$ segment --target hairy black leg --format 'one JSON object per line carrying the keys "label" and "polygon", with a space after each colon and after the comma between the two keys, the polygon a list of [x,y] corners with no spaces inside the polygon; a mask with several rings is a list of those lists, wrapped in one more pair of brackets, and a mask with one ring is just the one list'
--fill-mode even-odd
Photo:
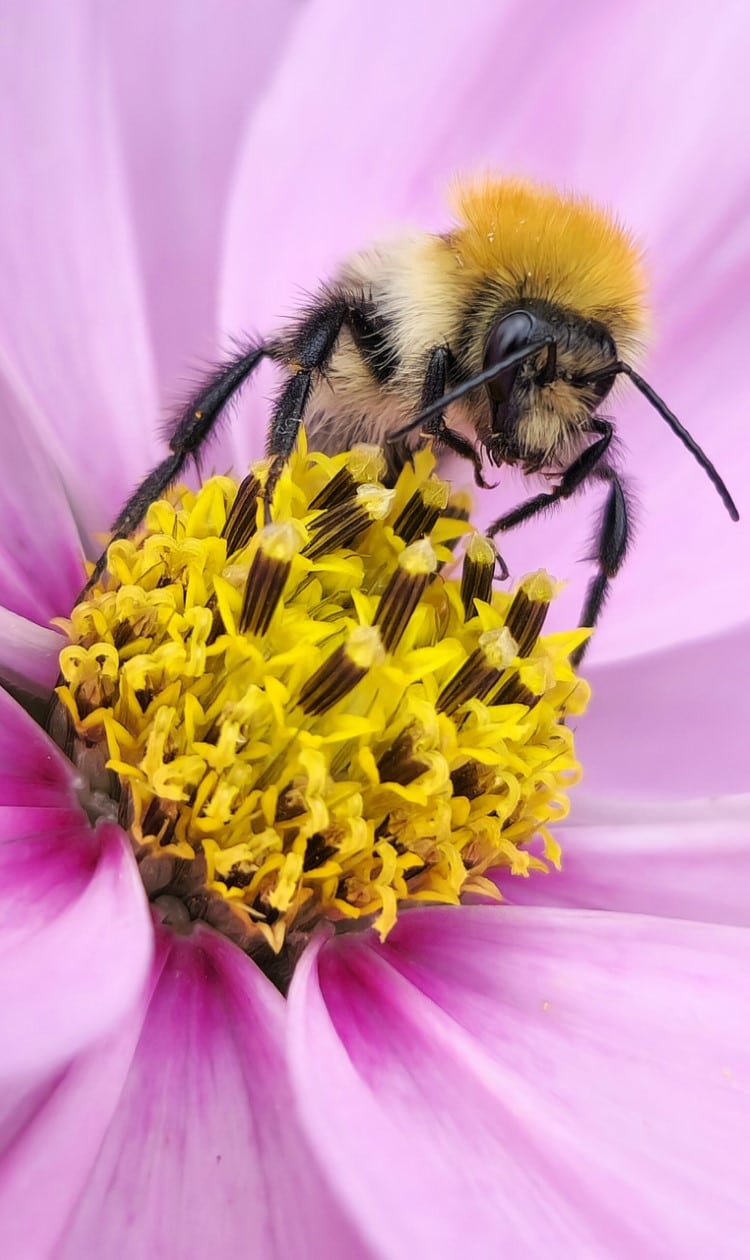
{"label": "hairy black leg", "polygon": [[[613,425],[596,417],[590,423],[599,436],[563,473],[559,484],[553,491],[535,496],[495,521],[488,531],[490,537],[510,529],[568,498],[588,480],[595,478],[606,482],[610,486],[597,528],[595,559],[598,571],[589,585],[580,622],[581,626],[595,626],[606,600],[611,580],[618,572],[626,553],[630,535],[627,501],[621,482],[613,470],[602,463],[613,436]],[[573,664],[579,665],[588,644],[583,644],[571,657]]]}
{"label": "hairy black leg", "polygon": [[[622,483],[614,471],[608,468],[601,468],[594,474],[609,485],[606,500],[597,523],[594,559],[597,564],[597,572],[589,584],[579,625],[595,627],[606,600],[611,581],[619,572],[627,551],[631,535],[627,498]],[[588,640],[571,655],[573,665],[579,665],[588,647]]]}
{"label": "hairy black leg", "polygon": [[283,468],[293,451],[309,397],[314,374],[326,371],[343,326],[347,325],[358,350],[378,381],[383,382],[387,349],[386,331],[381,322],[375,322],[367,303],[346,296],[321,301],[311,308],[291,336],[283,342],[284,358],[293,369],[293,374],[283,388],[274,407],[268,433],[267,452],[274,460],[265,488],[267,511],[276,484]]}
{"label": "hairy black leg", "polygon": [[268,456],[276,457],[274,467],[281,468],[293,451],[309,396],[313,373],[323,371],[328,364],[349,311],[349,305],[343,298],[316,304],[309,312],[292,335],[284,343],[284,357],[293,374],[285,384],[274,406],[268,432],[266,447]]}
{"label": "hairy black leg", "polygon": [[[473,464],[475,483],[482,488],[489,488],[483,476],[481,459],[476,449],[470,440],[446,424],[443,412],[428,417],[422,428],[423,433]],[[446,393],[454,361],[451,351],[445,345],[432,349],[428,363],[420,401],[420,413],[430,407]]]}
{"label": "hairy black leg", "polygon": [[[201,448],[209,437],[224,408],[241,387],[264,356],[271,352],[264,344],[244,350],[219,368],[207,381],[197,395],[193,397],[170,430],[169,446],[172,453],[151,470],[127,500],[113,524],[110,542],[126,537],[134,531],[144,518],[150,504],[160,498],[182,471],[189,457],[197,458]],[[106,549],[99,557],[89,578],[80,595],[79,600],[99,577],[106,564]]]}
{"label": "hairy black leg", "polygon": [[540,494],[531,498],[497,519],[487,530],[488,536],[493,537],[500,532],[505,532],[562,501],[570,497],[598,468],[609,447],[613,433],[613,424],[595,417],[590,422],[594,430],[601,436],[582,452],[563,473],[559,484],[550,492]]}

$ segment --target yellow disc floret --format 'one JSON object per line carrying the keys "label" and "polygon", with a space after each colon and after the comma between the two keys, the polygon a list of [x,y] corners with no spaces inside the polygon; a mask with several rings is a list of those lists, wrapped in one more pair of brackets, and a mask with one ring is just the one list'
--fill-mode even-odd
{"label": "yellow disc floret", "polygon": [[[531,575],[511,594],[493,591],[494,551],[468,524],[445,483],[434,477],[432,456],[423,450],[390,490],[379,482],[384,466],[375,448],[361,448],[334,458],[306,452],[303,445],[280,478],[268,523],[263,488],[269,465],[257,463],[239,487],[229,477],[214,477],[197,492],[182,488],[150,508],[143,533],[109,546],[108,574],[63,624],[71,641],[61,654],[60,708],[77,761],[117,802],[151,897],[178,897],[193,918],[205,918],[250,950],[267,945],[276,951],[324,917],[334,920],[369,918],[384,937],[406,903],[457,903],[468,893],[498,894],[486,872],[499,867],[521,876],[547,864],[524,846],[539,835],[548,861],[557,862],[559,851],[547,828],[567,813],[567,791],[580,775],[565,714],[581,712],[588,693],[567,659],[586,632],[540,636],[555,584],[544,574]],[[465,551],[461,576],[449,577],[458,543]]]}

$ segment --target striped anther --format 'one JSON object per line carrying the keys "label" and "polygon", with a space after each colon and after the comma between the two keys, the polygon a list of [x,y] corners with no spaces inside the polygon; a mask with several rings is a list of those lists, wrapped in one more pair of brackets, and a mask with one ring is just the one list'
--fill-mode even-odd
{"label": "striped anther", "polygon": [[506,625],[518,644],[518,656],[528,656],[533,649],[544,625],[550,604],[556,593],[556,585],[544,571],[538,571],[524,579],[516,592],[506,618]]}
{"label": "striped anther", "polygon": [[394,532],[408,545],[431,532],[448,503],[449,495],[449,488],[447,484],[433,477],[410,497],[394,524]]}
{"label": "striped anther", "polygon": [[384,654],[379,631],[375,627],[361,626],[352,631],[346,643],[339,646],[334,651],[305,684],[299,699],[300,707],[309,715],[319,715],[327,711],[352,690],[371,668],[382,661]]}
{"label": "striped anther", "polygon": [[394,492],[376,484],[366,483],[358,487],[353,498],[347,499],[325,511],[321,511],[319,516],[307,525],[312,537],[302,553],[309,559],[315,560],[330,552],[350,546],[358,536],[375,521],[383,520],[387,515],[391,505]]}
{"label": "striped anther", "polygon": [[476,613],[475,598],[487,603],[491,602],[496,556],[495,550],[491,542],[479,533],[475,533],[471,538],[466,548],[462,567],[461,596],[466,620],[470,620]]}
{"label": "striped anther", "polygon": [[259,634],[265,633],[282,596],[291,567],[292,561],[300,546],[302,531],[295,522],[290,521],[266,526],[259,535],[257,549],[251,563],[246,583],[239,625],[240,631],[244,633]]}
{"label": "striped anther", "polygon": [[257,509],[264,482],[252,471],[244,478],[239,487],[221,535],[226,539],[228,557],[247,544],[256,532],[257,526]]}
{"label": "striped anther", "polygon": [[472,698],[483,699],[499,681],[503,672],[517,655],[517,645],[506,625],[498,629],[485,631],[479,638],[478,645],[458,671],[442,690],[436,704],[436,710],[450,714]]}
{"label": "striped anther", "polygon": [[365,443],[354,446],[345,464],[312,500],[309,506],[311,510],[319,510],[328,509],[352,497],[359,485],[381,481],[386,470],[386,462],[381,447]]}
{"label": "striped anther", "polygon": [[392,652],[398,644],[429,582],[437,570],[438,560],[433,548],[427,538],[409,545],[399,556],[397,569],[393,574],[380,600],[373,622],[380,631],[384,648],[388,652]]}

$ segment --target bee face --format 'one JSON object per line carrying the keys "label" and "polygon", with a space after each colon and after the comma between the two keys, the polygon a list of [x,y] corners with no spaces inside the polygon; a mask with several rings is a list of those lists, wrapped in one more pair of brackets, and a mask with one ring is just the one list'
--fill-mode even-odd
{"label": "bee face", "polygon": [[615,375],[584,384],[583,378],[617,361],[617,346],[605,326],[550,303],[527,301],[501,313],[489,329],[484,346],[483,370],[489,369],[509,356],[539,343],[539,352],[504,370],[486,385],[490,416],[490,431],[482,436],[489,458],[495,463],[521,463],[529,470],[566,461],[576,450],[592,416],[614,383]]}

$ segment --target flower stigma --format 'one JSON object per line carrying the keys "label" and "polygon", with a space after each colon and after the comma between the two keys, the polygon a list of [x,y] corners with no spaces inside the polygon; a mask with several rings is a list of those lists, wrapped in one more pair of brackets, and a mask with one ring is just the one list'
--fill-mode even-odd
{"label": "flower stigma", "polygon": [[556,585],[544,572],[533,573],[509,593],[494,589],[495,549],[469,523],[463,499],[435,475],[433,454],[423,449],[389,489],[382,483],[386,462],[377,447],[361,446],[335,457],[308,452],[303,440],[278,481],[268,524],[263,489],[270,462],[256,463],[240,485],[223,475],[154,503],[139,534],[110,544],[105,574],[61,624],[67,634],[51,730],[85,778],[90,800],[105,801],[129,834],[145,888],[175,927],[202,918],[259,958],[299,948],[319,920],[371,923],[384,939],[403,908],[419,903],[457,904],[471,893],[501,898],[487,872],[501,869],[518,877],[559,865],[560,849],[549,828],[568,813],[568,789],[581,777],[567,716],[584,711],[589,691],[568,660],[588,631],[541,634]]}

